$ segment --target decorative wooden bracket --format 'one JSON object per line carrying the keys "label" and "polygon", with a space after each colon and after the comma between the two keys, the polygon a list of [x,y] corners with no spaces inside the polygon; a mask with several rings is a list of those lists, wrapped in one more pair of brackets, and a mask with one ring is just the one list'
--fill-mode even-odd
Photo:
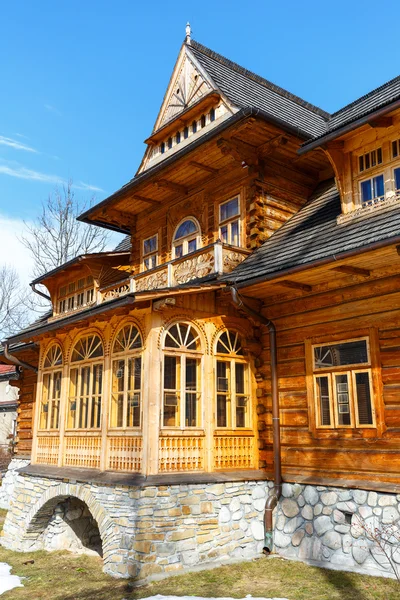
{"label": "decorative wooden bracket", "polygon": [[156,205],[160,204],[160,200],[157,200],[139,195],[135,194],[133,197],[134,201],[135,199],[137,200],[151,204]]}
{"label": "decorative wooden bracket", "polygon": [[221,137],[217,142],[217,146],[220,150],[223,155],[229,155],[233,157],[235,161],[237,161],[246,166],[258,166],[259,162],[259,158],[254,148],[248,144],[239,140],[227,140]]}
{"label": "decorative wooden bracket", "polygon": [[380,117],[375,119],[374,119],[369,122],[368,125],[373,128],[387,128],[393,125],[393,118],[391,117]]}
{"label": "decorative wooden bracket", "polygon": [[299,282],[288,280],[281,280],[283,281],[276,282],[275,285],[278,285],[294,289],[303,290],[301,291],[311,292],[312,290],[312,286]]}
{"label": "decorative wooden bracket", "polygon": [[219,170],[199,162],[193,160],[188,163],[195,168],[206,171],[207,172],[212,174],[216,174],[220,171],[217,171]]}
{"label": "decorative wooden bracket", "polygon": [[178,193],[186,195],[188,192],[186,186],[169,181],[165,179],[160,179],[153,183],[158,188],[160,188],[169,189]]}
{"label": "decorative wooden bracket", "polygon": [[349,265],[343,265],[332,268],[333,272],[334,271],[340,272],[345,274],[354,275],[358,275],[366,277],[369,277],[371,273],[369,270]]}

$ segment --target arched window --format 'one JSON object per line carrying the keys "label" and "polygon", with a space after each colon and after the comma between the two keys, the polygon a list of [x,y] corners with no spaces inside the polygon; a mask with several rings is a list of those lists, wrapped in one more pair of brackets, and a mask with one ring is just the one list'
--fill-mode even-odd
{"label": "arched window", "polygon": [[67,429],[98,429],[101,425],[101,406],[103,379],[103,357],[104,355],[103,344],[100,338],[96,333],[80,338],[76,343],[71,354],[70,382],[67,425]]}
{"label": "arched window", "polygon": [[196,220],[190,218],[183,221],[177,228],[173,238],[173,257],[178,258],[195,251],[200,247],[200,228]]}
{"label": "arched window", "polygon": [[166,333],[164,341],[163,396],[163,427],[199,427],[201,423],[201,350],[200,337],[196,329],[190,324],[181,322],[170,326]]}
{"label": "arched window", "polygon": [[216,367],[217,427],[228,428],[244,428],[250,426],[249,383],[248,363],[243,355],[241,340],[239,334],[233,331],[225,331],[220,334],[217,342],[216,351]]}
{"label": "arched window", "polygon": [[141,356],[142,348],[142,339],[140,333],[134,324],[127,324],[121,328],[116,337],[113,345],[112,376],[112,386],[110,420],[110,428],[125,428],[140,427],[141,423],[141,396],[142,374],[142,360]]}
{"label": "arched window", "polygon": [[42,395],[40,408],[39,429],[42,430],[59,428],[60,399],[61,393],[62,371],[63,360],[61,347],[57,344],[53,344],[48,350],[45,356],[43,364]]}

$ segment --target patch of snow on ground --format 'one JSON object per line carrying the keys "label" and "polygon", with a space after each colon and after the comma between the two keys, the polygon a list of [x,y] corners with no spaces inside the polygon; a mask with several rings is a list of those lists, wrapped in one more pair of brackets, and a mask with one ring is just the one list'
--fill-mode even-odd
{"label": "patch of snow on ground", "polygon": [[18,576],[11,575],[11,567],[6,563],[0,563],[0,595],[17,587],[23,587],[21,580]]}
{"label": "patch of snow on ground", "polygon": [[[231,598],[206,598],[194,596],[164,596],[159,594],[157,595],[146,598],[146,600],[235,600]],[[250,600],[248,599],[257,600],[289,600],[285,598],[254,598],[250,595],[247,595],[245,599],[241,600]]]}

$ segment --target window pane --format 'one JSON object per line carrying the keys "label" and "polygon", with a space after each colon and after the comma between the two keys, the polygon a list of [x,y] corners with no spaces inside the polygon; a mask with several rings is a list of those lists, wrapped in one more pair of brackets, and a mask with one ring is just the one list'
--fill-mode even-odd
{"label": "window pane", "polygon": [[217,427],[228,427],[228,400],[229,382],[228,363],[221,361],[217,361]]}
{"label": "window pane", "polygon": [[229,226],[225,225],[220,228],[220,237],[222,242],[227,243],[228,243],[228,227]]}
{"label": "window pane", "polygon": [[400,190],[400,168],[396,168],[395,170],[394,168],[395,186],[396,190]]}
{"label": "window pane", "polygon": [[372,199],[372,189],[371,180],[369,180],[361,182],[361,198],[362,202],[366,202]]}
{"label": "window pane", "polygon": [[127,417],[127,427],[140,427],[140,393],[128,393]]}
{"label": "window pane", "polygon": [[177,245],[179,246],[175,246],[175,258],[179,258],[183,256],[183,246],[181,245]]}
{"label": "window pane", "polygon": [[224,221],[238,215],[239,213],[239,197],[231,200],[220,205],[220,221]]}
{"label": "window pane", "polygon": [[370,168],[370,155],[368,152],[365,156],[365,168],[368,169]]}
{"label": "window pane", "polygon": [[398,153],[397,146],[397,141],[393,141],[395,142],[392,142],[392,156],[393,158],[397,157]]}
{"label": "window pane", "polygon": [[377,163],[380,164],[382,163],[382,150],[383,149],[379,148],[377,150]]}
{"label": "window pane", "polygon": [[164,358],[164,407],[163,426],[179,426],[178,398],[177,387],[178,376],[177,372],[180,365],[178,357],[166,356]]}
{"label": "window pane", "polygon": [[174,240],[177,240],[187,236],[188,235],[192,234],[198,231],[198,228],[194,221],[190,219],[189,219],[185,221],[179,226],[174,238]]}
{"label": "window pane", "polygon": [[360,340],[356,341],[332,345],[321,346],[314,348],[314,352],[315,368],[318,369],[355,364],[363,364],[368,363],[368,357],[367,344],[366,340]]}
{"label": "window pane", "polygon": [[331,425],[330,408],[329,381],[328,376],[316,377],[316,386],[320,425],[327,426]]}
{"label": "window pane", "polygon": [[361,173],[364,169],[364,157],[363,155],[359,157],[359,170]]}
{"label": "window pane", "polygon": [[239,394],[244,394],[245,392],[245,377],[244,379],[245,371],[245,365],[240,363],[236,363],[235,366],[235,375],[236,393]]}
{"label": "window pane", "polygon": [[49,403],[50,381],[50,374],[45,374],[43,378],[42,400],[41,409],[40,424],[39,429],[47,429],[47,420],[49,408]]}
{"label": "window pane", "polygon": [[341,375],[335,375],[336,396],[337,400],[337,410],[338,414],[337,417],[339,425],[351,425],[350,400],[350,394],[348,378],[347,374],[343,374]]}
{"label": "window pane", "polygon": [[188,243],[188,253],[190,253],[196,251],[197,247],[197,241],[195,238],[194,240],[190,240]]}
{"label": "window pane", "polygon": [[235,221],[231,223],[231,239],[230,241],[231,245],[239,246],[239,222]]}
{"label": "window pane", "polygon": [[236,404],[236,427],[242,427],[242,428],[246,427],[247,423],[246,424],[247,418],[247,398],[245,397],[239,396],[241,397],[237,397]]}
{"label": "window pane", "polygon": [[164,365],[164,389],[169,390],[176,390],[176,376],[177,358],[172,356],[165,356]]}
{"label": "window pane", "polygon": [[373,178],[374,190],[374,196],[375,198],[379,197],[384,196],[384,179],[383,175],[379,175],[379,176]]}
{"label": "window pane", "polygon": [[369,374],[368,372],[355,374],[357,403],[358,419],[360,425],[373,425],[373,420],[371,398]]}
{"label": "window pane", "polygon": [[149,254],[156,251],[157,249],[157,236],[154,236],[143,241],[143,253],[145,254]]}

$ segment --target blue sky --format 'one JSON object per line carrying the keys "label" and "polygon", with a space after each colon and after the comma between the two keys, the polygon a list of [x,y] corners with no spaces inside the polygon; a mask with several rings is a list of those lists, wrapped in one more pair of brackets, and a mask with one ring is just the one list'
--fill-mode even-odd
{"label": "blue sky", "polygon": [[398,74],[399,52],[394,25],[400,15],[400,4],[381,0],[378,13],[376,2],[363,2],[265,1],[163,2],[156,0],[151,2],[88,0],[61,2],[45,0],[15,0],[0,3],[0,87],[0,236],[10,218],[18,231],[18,221],[34,219],[42,199],[46,198],[56,183],[73,177],[79,195],[88,199],[93,193],[99,201],[128,181],[135,173],[144,151],[143,141],[150,133],[185,33],[186,20],[190,21],[195,39],[305,99],[332,112]]}

